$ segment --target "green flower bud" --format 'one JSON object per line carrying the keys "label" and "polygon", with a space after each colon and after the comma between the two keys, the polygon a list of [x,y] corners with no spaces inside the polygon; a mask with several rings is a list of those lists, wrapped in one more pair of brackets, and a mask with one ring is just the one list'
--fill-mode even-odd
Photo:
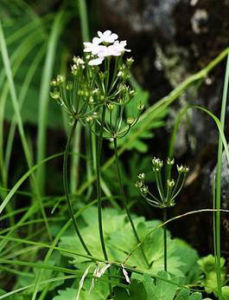
{"label": "green flower bud", "polygon": [[168,158],[167,161],[167,165],[173,165],[174,163],[174,159],[172,158],[173,159]]}
{"label": "green flower bud", "polygon": [[127,62],[127,66],[130,67],[131,67],[134,62],[134,60],[131,56],[130,58],[128,58],[126,62]]}
{"label": "green flower bud", "polygon": [[179,165],[181,166],[177,165],[177,169],[178,173],[185,173],[189,172],[189,168],[185,166],[181,165]]}
{"label": "green flower bud", "polygon": [[59,91],[55,90],[52,92],[50,92],[50,95],[52,99],[57,100],[60,98],[60,94]]}
{"label": "green flower bud", "polygon": [[148,192],[148,187],[144,185],[140,188],[140,190],[143,194],[147,194]]}
{"label": "green flower bud", "polygon": [[156,169],[157,172],[157,169],[161,169],[163,166],[163,161],[158,158],[154,157],[152,160],[153,167]]}
{"label": "green flower bud", "polygon": [[134,123],[135,119],[132,117],[128,117],[127,119],[127,123],[128,125],[132,125]]}
{"label": "green flower bud", "polygon": [[93,120],[93,116],[91,115],[86,117],[86,121],[87,123],[91,123]]}
{"label": "green flower bud", "polygon": [[109,110],[113,110],[114,108],[114,104],[111,103],[110,102],[107,106]]}
{"label": "green flower bud", "polygon": [[173,188],[175,185],[175,181],[172,179],[168,180],[170,179],[167,180],[167,185],[169,188]]}
{"label": "green flower bud", "polygon": [[72,82],[68,82],[66,86],[66,90],[70,90],[69,91],[73,89],[73,83]]}
{"label": "green flower bud", "polygon": [[94,102],[94,100],[92,96],[90,96],[89,101],[89,103],[93,104]]}
{"label": "green flower bud", "polygon": [[56,78],[57,82],[57,85],[60,85],[64,83],[65,79],[66,78],[62,75],[60,74],[58,75],[57,76],[57,80]]}
{"label": "green flower bud", "polygon": [[136,182],[135,185],[137,188],[141,188],[143,186],[143,182],[139,180],[139,181]]}
{"label": "green flower bud", "polygon": [[145,177],[145,173],[140,173],[138,176],[139,179],[143,180]]}
{"label": "green flower bud", "polygon": [[55,87],[57,86],[57,82],[55,79],[51,80],[50,85],[50,86]]}
{"label": "green flower bud", "polygon": [[83,66],[85,63],[83,59],[79,57],[74,56],[73,58],[73,62],[77,65],[75,66],[81,66],[79,65]]}
{"label": "green flower bud", "polygon": [[144,109],[144,105],[143,104],[139,104],[141,105],[138,105],[137,109],[140,111],[142,111]]}

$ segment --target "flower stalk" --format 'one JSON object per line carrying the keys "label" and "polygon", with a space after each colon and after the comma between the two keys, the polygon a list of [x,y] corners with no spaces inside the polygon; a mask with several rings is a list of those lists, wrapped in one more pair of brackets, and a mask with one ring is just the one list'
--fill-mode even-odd
{"label": "flower stalk", "polygon": [[[166,223],[167,221],[167,214],[168,208],[175,206],[175,202],[176,198],[181,191],[184,185],[185,181],[189,168],[181,165],[181,166],[177,165],[177,169],[178,175],[176,180],[171,178],[172,168],[174,164],[174,159],[168,158],[166,163],[165,170],[165,176],[163,179],[162,172],[164,163],[158,158],[153,157],[152,162],[152,168],[154,175],[158,193],[155,195],[149,191],[149,187],[145,183],[145,174],[141,172],[138,176],[138,180],[135,185],[139,189],[142,196],[147,203],[151,206],[157,208],[162,209],[163,217],[163,222]],[[165,224],[163,227],[164,259],[164,270],[168,272],[167,245],[167,229]]]}
{"label": "flower stalk", "polygon": [[74,212],[73,209],[69,195],[68,176],[68,160],[70,149],[71,144],[72,140],[76,127],[77,123],[77,118],[74,122],[69,135],[65,150],[64,154],[63,171],[63,182],[65,195],[68,206],[69,213],[72,220],[72,223],[74,227],[76,233],[85,251],[88,255],[91,255],[91,253],[86,245],[82,236],[79,229],[74,216]]}
{"label": "flower stalk", "polygon": [[[98,216],[99,232],[101,245],[105,261],[106,260],[108,260],[108,257],[106,249],[103,231],[102,211],[101,189],[101,152],[103,140],[103,125],[99,128],[100,132],[99,136],[96,136],[96,182],[97,190],[98,210]],[[104,123],[105,113],[105,107],[103,107],[102,118],[102,123]]]}
{"label": "flower stalk", "polygon": [[[117,140],[115,137],[113,140],[114,146],[115,162],[117,170],[118,179],[120,191],[123,201],[124,209],[125,207],[126,214],[130,223],[134,234],[137,241],[137,243],[141,243],[141,241],[138,234],[131,216],[127,203],[126,196],[124,191],[120,169],[118,153],[117,146]],[[142,244],[140,248],[145,262],[148,268],[150,267],[150,265],[145,254]]]}

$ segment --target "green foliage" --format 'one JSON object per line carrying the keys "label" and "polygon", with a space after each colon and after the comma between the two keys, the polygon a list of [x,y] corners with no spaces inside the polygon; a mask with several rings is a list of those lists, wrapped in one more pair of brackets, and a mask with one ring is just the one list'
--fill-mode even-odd
{"label": "green foliage", "polygon": [[[137,246],[137,242],[133,233],[130,225],[127,220],[125,215],[114,209],[104,209],[103,218],[104,233],[108,254],[110,260],[122,263],[126,260],[127,254],[133,252],[128,259],[126,263],[130,266],[141,270],[147,273],[156,275],[159,271],[163,270],[163,235],[162,228],[156,228],[160,226],[160,221],[147,221],[142,217],[138,217],[134,216],[133,219],[140,238],[142,240],[146,239],[143,244],[143,248],[150,264],[152,268],[148,269],[142,256],[141,250]],[[176,239],[172,239],[168,233],[168,264],[169,272],[174,275],[183,277],[191,272],[193,265],[198,257],[196,251],[194,250],[188,245]],[[83,235],[88,247],[94,256],[98,258],[103,259],[97,228],[98,224],[96,212],[96,207],[90,208],[82,214],[83,219],[81,231]],[[60,247],[73,250],[78,253],[85,254],[76,236],[69,233],[61,238]],[[69,256],[74,260],[70,261],[77,267],[82,267],[81,263],[85,263],[87,259],[73,256],[75,255],[63,253],[63,255]]]}
{"label": "green foliage", "polygon": [[60,294],[52,299],[55,300],[64,300],[66,299],[71,300],[75,300],[77,295],[77,291],[76,289],[68,288],[67,289],[58,291],[58,294]]}
{"label": "green foliage", "polygon": [[109,294],[108,285],[107,287],[107,282],[102,280],[98,281],[94,287],[95,288],[91,288],[91,279],[89,280],[86,279],[84,283],[83,287],[79,292],[79,289],[67,288],[68,289],[58,291],[59,295],[54,297],[53,300],[102,300],[106,300]]}
{"label": "green foliage", "polygon": [[[218,295],[217,280],[217,274],[216,269],[215,258],[212,254],[202,258],[198,260],[198,263],[203,274],[202,286],[204,287],[206,292],[210,294],[211,293],[215,293],[213,294]],[[225,266],[225,259],[221,257],[220,262],[221,280],[222,284],[225,284],[226,277]],[[229,298],[229,286],[224,286],[222,289],[222,295],[224,300],[228,300]]]}
{"label": "green foliage", "polygon": [[128,289],[115,288],[115,299],[120,300],[136,299],[153,300],[151,299],[158,300],[201,300],[202,298],[201,294],[197,292],[192,293],[188,288],[184,288],[180,289],[179,284],[181,279],[170,275],[164,271],[158,273],[158,279],[153,279],[150,275],[138,276],[140,275],[134,276],[139,279],[134,279]]}
{"label": "green foliage", "polygon": [[[19,278],[18,282],[18,286],[21,287],[27,286],[33,283],[36,277],[40,270],[36,268],[33,268],[33,276],[31,277],[21,275]],[[51,270],[45,269],[47,270],[43,270],[42,275],[40,279],[41,281],[45,281],[46,279],[51,277],[51,275],[56,277],[63,277],[64,274],[60,272],[55,272],[55,273]],[[53,266],[60,263],[60,256],[58,255],[53,255],[51,259],[49,260],[48,265]],[[64,280],[57,280],[59,281],[55,281],[49,284],[49,291],[51,291],[53,290],[64,283]],[[26,290],[25,293],[25,294],[29,294],[29,295],[33,293],[34,287],[30,287],[32,288]],[[40,285],[39,287],[39,291],[41,291],[43,290],[43,286]],[[38,263],[40,262],[39,260]]]}

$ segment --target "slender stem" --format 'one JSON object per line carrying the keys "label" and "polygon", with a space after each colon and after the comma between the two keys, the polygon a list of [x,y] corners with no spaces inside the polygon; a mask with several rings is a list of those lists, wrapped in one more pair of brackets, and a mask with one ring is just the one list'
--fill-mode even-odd
{"label": "slender stem", "polygon": [[[79,174],[80,170],[79,169],[80,155],[74,155],[73,157],[72,155],[70,170],[70,190],[71,194],[75,193],[77,189],[79,181]],[[78,125],[76,127],[75,133],[73,137],[73,146],[74,152],[79,153],[80,153],[81,141],[81,136],[82,126],[79,122]]]}
{"label": "slender stem", "polygon": [[91,255],[91,253],[87,247],[84,241],[76,222],[74,215],[73,209],[69,195],[68,176],[68,159],[71,143],[75,130],[77,124],[77,120],[75,120],[70,132],[69,136],[65,150],[64,154],[63,171],[63,180],[65,195],[68,206],[70,216],[72,220],[73,225],[77,235],[83,247],[88,255]]}
{"label": "slender stem", "polygon": [[[136,230],[136,229],[127,205],[127,202],[125,194],[123,187],[121,175],[119,163],[119,160],[117,148],[117,138],[114,138],[114,149],[115,161],[117,169],[118,181],[119,181],[120,191],[123,201],[124,206],[127,216],[132,228],[133,232],[138,243],[141,243],[141,241]],[[141,249],[143,257],[148,268],[150,265],[148,261],[142,246],[141,245]]]}
{"label": "slender stem", "polygon": [[[215,204],[212,206],[218,210],[216,213],[215,220],[215,238],[214,238],[216,245],[215,244],[216,254],[217,285],[218,291],[218,296],[220,300],[222,299],[222,292],[221,269],[220,259],[221,253],[221,216],[220,212],[221,206],[221,185],[222,161],[223,145],[221,135],[219,135],[218,146],[217,166],[216,179],[216,191]],[[229,56],[228,54],[224,82],[223,94],[221,108],[221,113],[220,120],[222,127],[222,129],[224,129],[225,121],[226,110],[228,90],[229,76]]]}
{"label": "slender stem", "polygon": [[[165,224],[163,227],[163,233],[164,249],[164,271],[167,271],[167,227]],[[167,222],[167,208],[163,208],[163,223]]]}
{"label": "slender stem", "polygon": [[99,136],[96,136],[96,183],[97,189],[98,209],[98,216],[99,230],[101,245],[105,261],[106,260],[108,260],[108,256],[106,250],[105,242],[103,232],[102,212],[102,208],[101,191],[101,151],[102,147],[103,131],[103,126],[104,124],[106,107],[104,106],[103,105],[102,116],[102,120],[101,122]]}

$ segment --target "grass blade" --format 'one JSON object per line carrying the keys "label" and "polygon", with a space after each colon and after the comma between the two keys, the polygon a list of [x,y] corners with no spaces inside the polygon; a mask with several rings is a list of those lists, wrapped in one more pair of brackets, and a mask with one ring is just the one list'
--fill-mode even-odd
{"label": "grass blade", "polygon": [[[37,143],[38,147],[37,156],[37,160],[38,162],[43,160],[45,156],[46,144],[46,136],[47,124],[48,112],[49,90],[49,86],[52,74],[53,66],[56,52],[56,48],[60,34],[64,24],[64,12],[61,10],[57,15],[54,21],[50,35],[47,48],[47,53],[44,67],[42,76],[42,80],[40,90],[39,101],[38,124],[38,134]],[[44,193],[45,175],[45,167],[44,165],[38,170],[37,175],[40,191],[41,195]]]}
{"label": "grass blade", "polygon": [[[3,62],[5,69],[6,74],[9,84],[12,103],[17,121],[17,123],[21,140],[26,159],[29,168],[33,167],[32,166],[32,159],[29,147],[27,143],[23,126],[22,117],[21,119],[20,109],[18,101],[15,87],[12,74],[10,62],[9,58],[5,39],[2,27],[1,19],[0,21],[0,46]],[[35,192],[40,206],[41,212],[43,216],[49,236],[51,237],[48,223],[46,215],[41,198],[40,197],[39,191],[36,178],[33,173],[31,175]]]}
{"label": "grass blade", "polygon": [[[216,260],[217,280],[218,296],[220,300],[222,299],[222,290],[221,269],[221,265],[220,261],[221,255],[221,216],[220,212],[221,211],[217,211],[215,215],[215,234],[214,241],[215,239]],[[221,183],[222,163],[223,143],[221,135],[220,137],[219,135],[218,146],[217,162],[216,181],[215,202],[213,206],[217,209],[220,210],[221,208]],[[229,76],[229,56],[228,54],[227,60],[225,76],[224,81],[223,95],[222,99],[221,110],[220,123],[221,121],[222,130],[224,130],[227,101],[228,90]]]}

